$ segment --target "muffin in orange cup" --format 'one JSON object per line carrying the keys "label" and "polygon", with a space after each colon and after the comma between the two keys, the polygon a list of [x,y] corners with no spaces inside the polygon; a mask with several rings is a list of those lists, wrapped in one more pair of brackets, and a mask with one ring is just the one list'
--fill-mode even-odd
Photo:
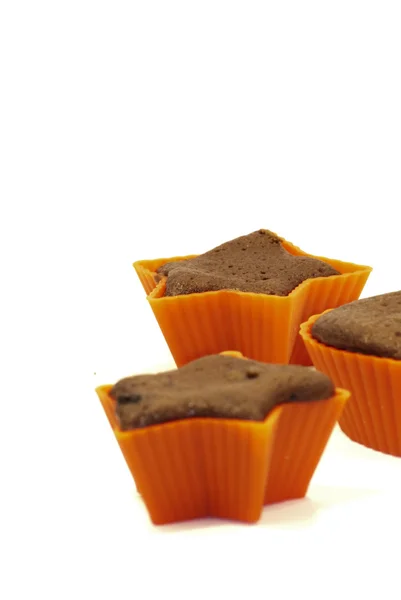
{"label": "muffin in orange cup", "polygon": [[351,399],[344,411],[339,423],[341,428],[351,439],[372,449],[396,456],[401,456],[401,291],[363,299],[313,317],[301,326],[301,333],[313,363],[318,370],[328,375],[338,385],[351,391]]}
{"label": "muffin in orange cup", "polygon": [[301,364],[310,365],[310,360],[298,332],[301,323],[315,313],[349,302],[358,298],[371,271],[370,267],[312,256],[267,230],[261,230],[226,243],[202,255],[139,261],[133,265],[148,296],[148,300],[176,363],[179,366],[205,355],[218,353],[228,348],[242,352],[246,357],[264,362]]}
{"label": "muffin in orange cup", "polygon": [[335,389],[330,379],[322,374],[300,366],[268,365],[231,356],[214,355],[199,359],[177,370],[151,375],[136,376],[122,380],[115,385],[101,386],[97,391],[125,459],[154,524],[163,524],[208,516],[250,522],[258,521],[264,504],[304,496],[314,471],[333,428],[348,398],[348,392]]}

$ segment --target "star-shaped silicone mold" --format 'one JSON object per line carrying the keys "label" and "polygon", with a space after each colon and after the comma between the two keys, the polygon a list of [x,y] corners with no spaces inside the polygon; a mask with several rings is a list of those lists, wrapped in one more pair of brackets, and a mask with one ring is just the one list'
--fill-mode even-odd
{"label": "star-shaped silicone mold", "polygon": [[157,272],[163,265],[195,258],[197,255],[136,261],[134,267],[141,281],[151,307],[177,365],[180,366],[196,358],[209,354],[213,354],[232,348],[253,359],[268,362],[312,365],[302,340],[298,334],[301,323],[313,315],[358,299],[371,271],[371,267],[310,255],[283,239],[279,238],[282,248],[291,255],[320,259],[338,271],[338,275],[306,279],[285,296],[225,289],[221,290],[172,296],[166,296],[166,279]]}
{"label": "star-shaped silicone mold", "polygon": [[323,400],[293,402],[276,406],[263,421],[216,418],[188,418],[126,431],[121,431],[116,414],[116,403],[111,394],[112,385],[106,385],[96,389],[101,403],[153,523],[162,524],[204,517],[215,517],[250,522],[259,520],[264,504],[305,497],[311,479],[332,431],[349,397],[348,391],[337,389],[331,397]]}

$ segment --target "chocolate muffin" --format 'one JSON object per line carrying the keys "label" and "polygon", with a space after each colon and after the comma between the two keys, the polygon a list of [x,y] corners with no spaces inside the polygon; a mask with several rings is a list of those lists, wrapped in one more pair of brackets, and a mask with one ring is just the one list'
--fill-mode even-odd
{"label": "chocolate muffin", "polygon": [[321,373],[302,366],[276,365],[245,360],[231,356],[211,355],[194,361],[176,370],[157,374],[134,376],[121,380],[111,389],[110,394],[116,402],[116,416],[121,430],[135,429],[176,420],[198,417],[207,417],[259,421],[263,421],[271,410],[278,404],[313,401],[326,399],[334,395],[334,387],[330,379]]}
{"label": "chocolate muffin", "polygon": [[333,429],[349,398],[349,393],[334,387],[329,377],[306,367],[265,364],[239,357],[238,353],[226,352],[224,356],[208,355],[174,371],[152,375],[143,375],[126,378],[113,385],[100,386],[97,393],[122,453],[153,523],[159,525],[208,516],[254,523],[259,519],[264,505],[304,497],[314,472]]}
{"label": "chocolate muffin", "polygon": [[344,350],[381,357],[390,358],[401,360],[401,291],[389,293],[356,301],[342,306],[326,313],[319,317],[312,326],[312,336],[317,340],[329,346]]}
{"label": "chocolate muffin", "polygon": [[309,256],[295,256],[285,249],[280,238],[270,231],[261,229],[248,235],[237,238],[196,257],[176,262],[169,262],[161,266],[157,271],[158,277],[167,276],[165,296],[174,296],[228,289],[233,290],[280,296],[286,296],[305,280],[320,277],[327,277],[340,274],[337,270],[323,261]]}
{"label": "chocolate muffin", "polygon": [[267,363],[311,365],[303,341],[297,333],[302,322],[310,316],[358,299],[371,271],[370,267],[308,254],[287,240],[267,230],[261,230],[226,243],[200,256],[192,254],[135,261],[134,267],[146,293],[149,303],[178,368],[202,356],[220,353],[228,349],[239,351],[248,358]]}

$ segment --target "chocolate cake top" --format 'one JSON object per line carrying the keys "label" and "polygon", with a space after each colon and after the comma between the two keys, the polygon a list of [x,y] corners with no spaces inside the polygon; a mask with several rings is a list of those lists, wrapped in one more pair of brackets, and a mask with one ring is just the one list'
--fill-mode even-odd
{"label": "chocolate cake top", "polygon": [[324,344],[345,350],[382,357],[401,359],[401,290],[391,293],[360,300],[344,305],[329,312],[318,318],[312,327],[312,336]]}
{"label": "chocolate cake top", "polygon": [[263,421],[276,404],[300,401],[310,401],[327,399],[334,394],[334,386],[327,376],[312,369],[302,366],[267,364],[229,356],[211,355],[196,360],[176,370],[155,374],[134,376],[120,380],[111,390],[111,395],[116,401],[116,415],[122,430],[140,428],[155,424],[195,417],[207,417]]}
{"label": "chocolate cake top", "polygon": [[259,230],[248,235],[237,238],[194,258],[176,262],[167,263],[159,268],[157,273],[162,276],[167,276],[165,296],[173,296],[226,289],[282,296],[286,296],[306,279],[339,275],[338,271],[323,261],[311,257],[291,255],[282,245],[281,241],[276,235],[266,230]]}

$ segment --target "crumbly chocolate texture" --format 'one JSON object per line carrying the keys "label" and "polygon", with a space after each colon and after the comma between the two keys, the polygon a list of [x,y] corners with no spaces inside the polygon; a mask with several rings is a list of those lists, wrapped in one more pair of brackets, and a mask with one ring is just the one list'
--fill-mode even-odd
{"label": "crumbly chocolate texture", "polygon": [[312,337],[325,344],[340,349],[381,357],[393,358],[401,360],[401,291],[381,295],[356,301],[332,310],[318,318],[312,327]]}
{"label": "crumbly chocolate texture", "polygon": [[116,401],[116,415],[122,430],[129,430],[186,418],[207,417],[263,421],[272,408],[278,404],[290,402],[323,400],[333,396],[334,387],[328,376],[309,368],[301,366],[267,364],[228,356],[212,355],[198,359],[176,370],[152,375],[142,375],[126,378],[118,382],[111,390],[111,395]]}
{"label": "crumbly chocolate texture", "polygon": [[267,230],[260,230],[225,243],[195,258],[167,263],[159,268],[157,272],[158,276],[167,276],[165,296],[174,296],[226,289],[282,296],[286,296],[300,284],[307,279],[337,275],[340,273],[328,264],[312,257],[291,255],[282,245],[280,238]]}

